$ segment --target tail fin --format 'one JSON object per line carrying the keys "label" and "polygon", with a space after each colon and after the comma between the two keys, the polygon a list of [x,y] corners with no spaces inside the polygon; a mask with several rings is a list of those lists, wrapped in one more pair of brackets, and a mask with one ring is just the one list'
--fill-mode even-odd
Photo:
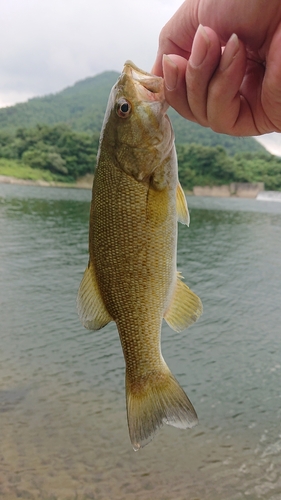
{"label": "tail fin", "polygon": [[153,438],[156,432],[164,423],[183,429],[194,427],[198,422],[196,412],[184,391],[165,364],[165,371],[153,371],[138,379],[131,382],[127,372],[126,379],[127,414],[130,438],[134,449],[136,451],[150,442]]}

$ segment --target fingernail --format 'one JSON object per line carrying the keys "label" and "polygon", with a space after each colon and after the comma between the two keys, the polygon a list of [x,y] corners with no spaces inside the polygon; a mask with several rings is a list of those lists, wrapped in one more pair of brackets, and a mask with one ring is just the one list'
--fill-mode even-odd
{"label": "fingernail", "polygon": [[163,55],[162,63],[164,79],[165,85],[167,89],[167,90],[171,91],[175,89],[177,84],[178,76],[178,67],[176,63],[167,55]]}
{"label": "fingernail", "polygon": [[201,65],[205,58],[210,44],[210,40],[203,26],[200,24],[196,32],[193,42],[191,53],[191,55],[189,59],[189,64],[194,68],[195,68]]}
{"label": "fingernail", "polygon": [[219,68],[221,71],[225,71],[230,65],[235,57],[239,49],[239,40],[236,34],[234,34],[236,33],[232,34],[227,43],[223,52],[220,63]]}

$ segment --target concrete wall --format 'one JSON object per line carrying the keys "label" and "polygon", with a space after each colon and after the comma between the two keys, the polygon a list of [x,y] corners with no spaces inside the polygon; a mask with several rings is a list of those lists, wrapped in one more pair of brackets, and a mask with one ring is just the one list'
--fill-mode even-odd
{"label": "concrete wall", "polygon": [[259,193],[264,190],[264,183],[231,183],[230,185],[214,186],[195,186],[193,189],[193,194],[196,196],[206,196],[227,197],[234,196],[232,197],[247,198],[256,198]]}

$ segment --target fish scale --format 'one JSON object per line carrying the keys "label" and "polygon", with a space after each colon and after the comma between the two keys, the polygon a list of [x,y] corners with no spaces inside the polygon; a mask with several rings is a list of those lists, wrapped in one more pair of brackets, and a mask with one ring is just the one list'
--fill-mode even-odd
{"label": "fish scale", "polygon": [[[142,318],[143,310],[147,309],[148,300],[153,300],[157,295],[159,303],[157,309],[162,319],[164,312],[164,299],[167,294],[167,289],[174,275],[174,271],[169,264],[174,260],[174,246],[171,240],[175,237],[170,226],[176,222],[176,216],[165,219],[164,223],[157,223],[157,210],[156,217],[152,217],[154,203],[150,206],[151,190],[148,185],[143,185],[128,176],[112,163],[110,165],[100,160],[97,180],[93,188],[93,207],[92,232],[90,248],[90,258],[96,262],[97,279],[104,292],[103,297],[108,311],[114,319],[123,314],[127,315],[134,305],[138,304],[137,314]],[[111,185],[119,186],[120,181],[122,188],[113,189]],[[158,192],[159,197],[163,200],[163,192]],[[145,281],[147,286],[142,286]],[[149,211],[149,219],[146,217]],[[117,299],[121,294],[121,300]]]}

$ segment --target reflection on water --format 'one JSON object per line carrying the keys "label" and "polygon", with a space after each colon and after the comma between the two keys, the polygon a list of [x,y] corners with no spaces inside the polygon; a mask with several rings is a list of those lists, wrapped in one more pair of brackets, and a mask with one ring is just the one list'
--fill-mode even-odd
{"label": "reflection on water", "polygon": [[280,360],[281,205],[274,203],[249,200],[190,198],[191,225],[189,229],[179,225],[178,266],[188,283],[203,300],[204,314],[195,326],[178,335],[163,324],[163,349],[164,357],[191,399],[199,415],[200,426],[186,432],[165,426],[150,445],[136,453],[131,448],[127,430],[124,387],[124,363],[116,327],[112,323],[99,332],[90,333],[80,325],[75,308],[76,293],[87,259],[88,218],[90,191],[79,190],[0,185],[0,307],[1,311],[0,396],[1,445],[0,452],[0,497],[4,500],[19,498],[41,499],[150,500],[219,500],[262,499],[279,500],[281,496],[281,442],[280,419],[281,413]]}

